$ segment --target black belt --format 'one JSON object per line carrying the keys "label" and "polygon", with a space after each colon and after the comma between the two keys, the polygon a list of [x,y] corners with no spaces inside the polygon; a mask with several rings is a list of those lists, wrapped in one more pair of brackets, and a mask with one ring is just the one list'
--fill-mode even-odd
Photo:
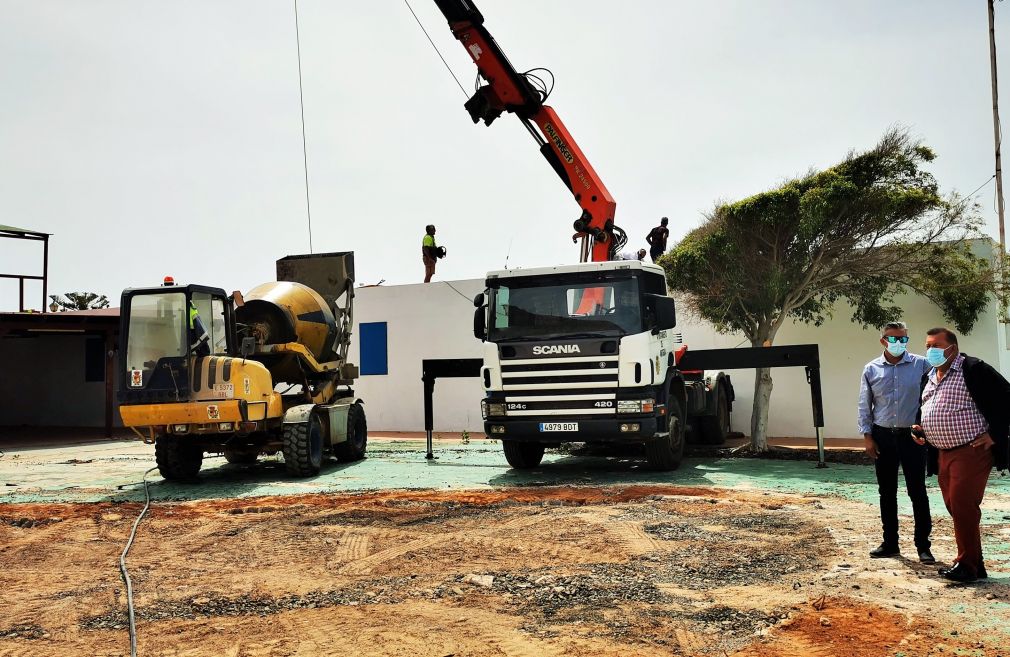
{"label": "black belt", "polygon": [[910,432],[911,428],[909,427],[898,427],[892,428],[884,427],[880,425],[873,424],[873,427],[880,430],[892,433],[899,433]]}

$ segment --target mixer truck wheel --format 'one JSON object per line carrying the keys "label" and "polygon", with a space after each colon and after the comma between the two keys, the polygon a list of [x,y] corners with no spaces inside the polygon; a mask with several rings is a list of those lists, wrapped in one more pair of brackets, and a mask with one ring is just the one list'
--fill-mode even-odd
{"label": "mixer truck wheel", "polygon": [[157,466],[162,477],[167,480],[180,481],[192,481],[196,479],[202,464],[203,456],[202,448],[176,436],[170,435],[161,435],[156,438],[155,445],[155,453]]}
{"label": "mixer truck wheel", "polygon": [[365,457],[367,445],[367,424],[364,409],[361,404],[355,403],[348,407],[347,422],[347,441],[334,445],[333,453],[339,462],[350,462],[359,460]]}
{"label": "mixer truck wheel", "polygon": [[231,464],[254,464],[257,460],[259,452],[258,448],[252,447],[225,447],[223,454],[227,462]]}
{"label": "mixer truck wheel", "polygon": [[320,471],[322,462],[323,444],[323,425],[320,417],[315,414],[310,414],[308,423],[287,423],[282,426],[282,451],[286,470],[291,475],[303,477],[317,475]]}

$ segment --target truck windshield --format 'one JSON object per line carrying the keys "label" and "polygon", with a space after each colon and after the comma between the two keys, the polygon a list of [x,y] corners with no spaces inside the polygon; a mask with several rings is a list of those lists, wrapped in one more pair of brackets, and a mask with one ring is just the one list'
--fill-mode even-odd
{"label": "truck windshield", "polygon": [[184,334],[186,323],[186,298],[183,292],[144,294],[133,296],[130,302],[127,353],[127,372],[142,372],[140,376],[134,375],[140,380],[134,383],[134,388],[146,382],[160,359],[167,357],[182,357],[186,355],[186,345],[184,341]]}
{"label": "truck windshield", "polygon": [[539,338],[543,339],[569,337],[584,334],[607,336],[641,332],[642,326],[637,280],[632,278],[621,280],[575,282],[564,284],[511,286],[504,281],[492,291],[489,339],[495,341],[522,338]]}

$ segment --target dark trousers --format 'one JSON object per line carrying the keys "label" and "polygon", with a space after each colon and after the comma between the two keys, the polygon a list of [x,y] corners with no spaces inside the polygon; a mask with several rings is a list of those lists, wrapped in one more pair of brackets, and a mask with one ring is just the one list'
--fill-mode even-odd
{"label": "dark trousers", "polygon": [[925,483],[926,473],[926,447],[914,443],[909,428],[889,429],[873,425],[872,436],[878,448],[878,457],[875,462],[884,543],[890,546],[898,547],[898,512],[897,497],[899,464],[903,473],[907,492],[912,504],[915,524],[914,537],[915,546],[920,550],[927,549],[931,546],[930,537],[932,525]]}
{"label": "dark trousers", "polygon": [[940,450],[938,480],[946,507],[953,520],[955,538],[958,552],[956,562],[962,564],[969,570],[977,574],[983,562],[980,532],[981,503],[994,459],[991,449],[967,445],[950,450]]}
{"label": "dark trousers", "polygon": [[651,260],[655,263],[659,257],[663,255],[664,252],[662,248],[656,248],[654,247],[650,249],[650,254]]}

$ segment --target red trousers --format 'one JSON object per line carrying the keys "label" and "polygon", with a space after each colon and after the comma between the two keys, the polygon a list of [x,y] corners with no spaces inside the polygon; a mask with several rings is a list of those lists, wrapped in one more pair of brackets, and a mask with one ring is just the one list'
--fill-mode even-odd
{"label": "red trousers", "polygon": [[993,466],[992,448],[977,448],[969,444],[958,448],[940,451],[938,479],[945,505],[952,518],[958,554],[955,561],[977,573],[983,562],[980,532],[981,504],[988,479]]}

